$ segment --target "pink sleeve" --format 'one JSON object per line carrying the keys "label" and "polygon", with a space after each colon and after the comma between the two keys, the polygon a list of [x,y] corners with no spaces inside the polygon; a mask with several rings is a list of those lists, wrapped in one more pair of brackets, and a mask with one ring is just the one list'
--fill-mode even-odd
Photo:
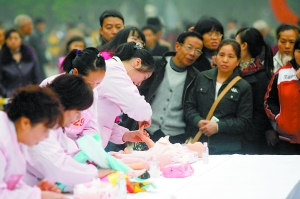
{"label": "pink sleeve", "polygon": [[94,100],[94,101],[92,105],[89,109],[91,112],[92,113],[90,118],[88,122],[83,130],[82,134],[85,135],[90,135],[92,136],[96,134],[96,133],[100,133],[99,130],[99,128],[97,120],[98,115],[97,114],[97,109],[98,93],[96,87],[94,90],[93,88]]}
{"label": "pink sleeve", "polygon": [[78,162],[72,158],[72,156],[64,152],[64,149],[60,145],[58,141],[52,136],[51,136],[30,149],[29,150],[30,157],[31,159],[29,164],[34,170],[29,170],[30,173],[34,174],[36,169],[41,176],[36,176],[39,178],[45,178],[50,181],[63,183],[68,186],[73,186],[80,183],[84,183],[90,181],[98,176],[98,171],[96,167],[92,165],[83,164]]}
{"label": "pink sleeve", "polygon": [[26,184],[20,180],[16,185],[15,189],[11,190],[10,191],[7,187],[7,185],[4,179],[6,174],[5,169],[7,165],[6,161],[7,161],[2,152],[0,150],[0,163],[1,161],[0,168],[0,199],[21,199],[19,198],[26,199],[40,199],[41,197],[41,192],[39,188],[35,187],[31,187]]}
{"label": "pink sleeve", "polygon": [[65,128],[65,131],[68,137],[74,140],[86,135],[90,135],[92,136],[100,132],[97,120],[97,100],[98,94],[96,91],[96,89],[94,89],[94,101],[92,105],[87,109],[81,112],[81,118],[68,127]]}
{"label": "pink sleeve", "polygon": [[118,125],[119,124],[114,123],[111,136],[110,137],[110,141],[116,144],[124,144],[124,143],[122,139],[123,136],[125,132],[129,131],[128,129]]}
{"label": "pink sleeve", "polygon": [[[106,76],[102,83],[105,83],[101,86],[103,94],[105,97],[119,106],[121,110],[131,118],[137,121],[142,121],[149,120],[152,115],[152,110],[150,104],[145,101],[144,96],[141,96],[137,88],[132,81],[124,71],[116,66],[108,66],[111,67],[107,73],[106,72]],[[115,64],[120,64],[119,62]]]}
{"label": "pink sleeve", "polygon": [[64,61],[65,57],[64,55],[62,58],[61,56],[58,60],[58,68],[60,73],[64,73],[64,70],[62,66],[62,62]]}

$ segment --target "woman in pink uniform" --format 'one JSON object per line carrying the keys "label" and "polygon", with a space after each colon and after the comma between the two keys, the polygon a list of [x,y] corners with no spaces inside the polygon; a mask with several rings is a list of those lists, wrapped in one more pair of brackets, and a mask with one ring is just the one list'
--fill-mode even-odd
{"label": "woman in pink uniform", "polygon": [[[90,47],[83,50],[72,50],[67,56],[62,64],[65,73],[78,75],[82,77],[85,81],[93,90],[94,94],[94,102],[91,107],[81,112],[81,117],[68,127],[65,127],[65,132],[67,136],[74,140],[85,135],[93,135],[99,133],[97,122],[97,111],[96,104],[98,97],[97,89],[94,89],[97,85],[99,85],[104,77],[105,73],[105,62],[103,57],[99,53],[97,49],[92,47]],[[57,77],[61,75],[60,73],[59,75],[55,75],[48,78],[43,81],[39,86],[45,86],[53,81]]]}
{"label": "woman in pink uniform", "polygon": [[110,173],[115,172],[111,169],[97,169],[94,165],[79,163],[72,157],[77,154],[80,150],[74,141],[67,137],[65,133],[65,128],[70,126],[81,117],[81,111],[85,110],[91,106],[93,102],[93,90],[87,85],[82,77],[78,75],[73,75],[65,74],[57,77],[47,87],[51,88],[58,96],[64,108],[62,127],[52,130],[48,138],[31,148],[29,151],[30,158],[27,160],[28,164],[27,171],[26,182],[33,185],[37,183],[39,179],[47,178],[49,180],[62,183],[68,187],[71,187],[77,184],[91,181],[93,178],[102,177]]}
{"label": "woman in pink uniform", "polygon": [[[41,88],[38,86],[30,86],[25,88],[20,88],[17,92],[13,94],[12,99],[5,112],[0,111],[0,124],[1,128],[0,135],[0,198],[6,199],[54,199],[61,199],[65,198],[62,194],[54,192],[59,192],[56,186],[43,180],[39,187],[32,187],[23,182],[23,177],[26,172],[26,165],[27,147],[36,145],[40,141],[48,137],[49,129],[54,127],[57,123],[62,113],[62,108],[59,100],[54,92],[47,88]],[[40,191],[45,189],[50,191],[42,191]]]}
{"label": "woman in pink uniform", "polygon": [[116,144],[122,144],[127,141],[134,142],[141,142],[141,134],[137,131],[130,131],[126,128],[120,126],[114,122],[117,115],[120,115],[121,111],[137,121],[147,127],[151,125],[151,121],[152,111],[150,105],[145,101],[144,96],[141,96],[137,88],[143,81],[151,76],[155,68],[154,59],[147,50],[143,49],[143,47],[140,43],[128,42],[120,45],[116,50],[115,56],[108,60],[106,60],[106,73],[104,78],[100,85],[97,87],[99,98],[97,103],[99,128],[104,149],[110,141]]}

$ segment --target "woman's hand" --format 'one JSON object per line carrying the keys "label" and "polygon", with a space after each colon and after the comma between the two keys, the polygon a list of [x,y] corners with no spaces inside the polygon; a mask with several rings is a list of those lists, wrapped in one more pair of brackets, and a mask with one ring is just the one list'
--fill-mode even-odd
{"label": "woman's hand", "polygon": [[150,127],[152,122],[151,123],[151,119],[147,121],[141,121],[137,122],[139,123],[139,127],[140,129],[143,125],[145,129],[146,128]]}
{"label": "woman's hand", "polygon": [[115,173],[117,171],[110,169],[98,169],[98,177],[101,178],[106,176],[112,173]]}
{"label": "woman's hand", "polygon": [[214,55],[213,57],[212,55],[211,68],[215,68],[217,65],[216,56]]}
{"label": "woman's hand", "polygon": [[125,132],[125,134],[124,134],[122,139],[125,143],[126,141],[133,142],[143,142],[143,136],[150,137],[148,133],[146,131],[142,131],[142,134],[140,130],[135,130],[137,131],[133,131]]}
{"label": "woman's hand", "polygon": [[40,181],[37,186],[43,191],[47,191],[61,193],[61,191],[55,183],[47,181],[47,180],[44,179]]}
{"label": "woman's hand", "polygon": [[194,26],[193,26],[189,28],[188,31],[189,32],[193,32],[194,30]]}
{"label": "woman's hand", "polygon": [[217,133],[218,128],[218,124],[216,122],[208,120],[201,120],[200,123],[201,123],[201,127],[199,129],[204,135],[209,136],[213,135],[213,134]]}
{"label": "woman's hand", "polygon": [[44,199],[69,199],[60,193],[57,193],[49,191],[42,191],[41,194],[41,198]]}

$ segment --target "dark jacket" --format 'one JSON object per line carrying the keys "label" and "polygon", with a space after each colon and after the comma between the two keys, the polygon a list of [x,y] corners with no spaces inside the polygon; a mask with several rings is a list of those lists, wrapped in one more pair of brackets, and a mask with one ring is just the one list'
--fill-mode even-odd
{"label": "dark jacket", "polygon": [[[251,86],[253,101],[253,109],[252,124],[246,132],[245,130],[244,139],[244,143],[252,146],[253,152],[259,152],[255,150],[261,150],[262,144],[266,144],[265,139],[265,132],[270,129],[272,129],[270,122],[265,112],[264,105],[264,96],[267,90],[270,79],[267,74],[263,67],[260,70],[253,72],[240,73],[242,78],[246,80]],[[247,154],[251,153],[251,151],[246,151]],[[253,147],[258,147],[257,149]],[[260,60],[255,60],[258,61]]]}
{"label": "dark jacket", "polygon": [[32,50],[27,46],[21,44],[20,50],[22,58],[18,64],[13,58],[9,48],[6,46],[3,47],[0,54],[0,96],[5,97],[10,97],[12,93],[20,87],[26,86],[32,84],[38,84],[42,81],[41,76],[40,68],[38,64],[37,59],[34,54]]}
{"label": "dark jacket", "polygon": [[154,49],[151,50],[146,47],[146,48],[150,53],[152,56],[160,56],[165,55],[163,54],[169,50],[168,47],[160,45],[159,42],[156,42],[156,44],[154,48]]}
{"label": "dark jacket", "polygon": [[[209,142],[210,152],[214,154],[227,153],[233,153],[241,150],[241,142],[244,131],[251,124],[252,113],[253,107],[251,89],[249,84],[245,80],[241,79],[229,90],[221,100],[214,112],[212,115],[219,119],[218,126],[218,132],[210,137]],[[185,109],[186,118],[189,123],[188,128],[189,126],[188,132],[193,136],[199,131],[198,122],[205,119],[215,99],[216,80],[217,74],[217,67],[200,73],[197,78],[193,89],[185,106],[186,110]],[[222,91],[233,78],[239,75],[238,73],[238,69],[236,68],[231,76],[224,82],[219,91],[218,96]],[[202,135],[200,139],[201,142],[208,141],[208,136]]]}
{"label": "dark jacket", "polygon": [[43,65],[44,65],[48,63],[48,61],[45,54],[47,46],[47,43],[42,32],[41,31],[37,31],[33,33],[33,34],[29,36],[29,40],[30,46],[34,49],[40,64]]}
{"label": "dark jacket", "polygon": [[41,31],[37,31],[35,32],[29,36],[29,45],[33,48],[34,52],[35,53],[39,63],[41,74],[42,79],[45,79],[46,77],[45,71],[44,69],[44,65],[48,63],[46,56],[45,52],[46,54],[47,43],[42,32]]}
{"label": "dark jacket", "polygon": [[[167,62],[166,57],[169,56],[174,56],[177,54],[174,52],[166,52],[162,57],[160,56],[155,57],[154,56],[156,69],[152,76],[148,79],[144,81],[140,88],[139,87],[140,94],[145,96],[145,100],[151,104],[152,103],[154,98],[153,97],[159,86],[163,80],[165,72],[165,70]],[[183,108],[191,90],[194,84],[196,77],[199,73],[193,66],[189,66],[187,69],[187,76],[184,87],[184,91],[182,97],[182,103]],[[131,130],[135,130],[138,129],[138,123],[126,116],[122,118],[122,126],[123,126]]]}
{"label": "dark jacket", "polygon": [[206,58],[205,54],[205,50],[204,53],[197,59],[193,65],[195,68],[201,72],[206,71],[204,70],[209,70],[211,69],[211,65],[210,61]]}

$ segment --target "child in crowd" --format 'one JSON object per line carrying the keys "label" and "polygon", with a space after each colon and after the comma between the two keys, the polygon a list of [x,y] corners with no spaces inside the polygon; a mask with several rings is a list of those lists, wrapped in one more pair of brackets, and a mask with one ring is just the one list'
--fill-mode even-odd
{"label": "child in crowd", "polygon": [[60,73],[63,73],[64,71],[62,66],[62,62],[63,62],[65,58],[68,53],[75,49],[84,50],[86,47],[86,45],[83,37],[79,36],[73,36],[75,37],[71,37],[67,43],[64,51],[64,55],[58,59],[58,68]]}

